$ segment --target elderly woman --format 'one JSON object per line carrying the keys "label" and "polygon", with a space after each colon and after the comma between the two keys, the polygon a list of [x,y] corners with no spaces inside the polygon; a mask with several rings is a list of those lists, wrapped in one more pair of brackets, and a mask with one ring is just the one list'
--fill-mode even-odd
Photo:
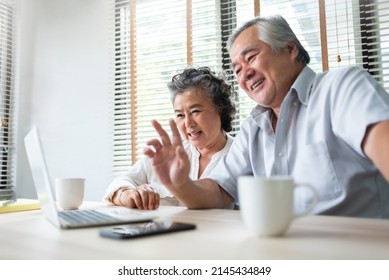
{"label": "elderly woman", "polygon": [[[233,86],[226,82],[226,77],[221,74],[217,74],[207,67],[201,67],[197,68],[189,67],[173,77],[172,81],[167,84],[172,96],[172,101],[175,114],[176,123],[183,139],[183,146],[189,157],[190,165],[190,179],[198,179],[206,177],[223,155],[227,153],[232,143],[232,137],[226,133],[232,131],[232,122],[235,111],[231,98],[234,93]],[[153,171],[149,159],[145,157],[137,162],[124,174],[116,178],[109,186],[103,199],[107,204],[125,206],[130,208],[147,209],[157,209],[160,205],[182,205],[158,180]]]}

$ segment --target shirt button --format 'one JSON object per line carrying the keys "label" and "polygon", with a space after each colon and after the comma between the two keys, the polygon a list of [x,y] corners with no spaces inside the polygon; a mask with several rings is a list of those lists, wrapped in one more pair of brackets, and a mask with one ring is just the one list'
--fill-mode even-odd
{"label": "shirt button", "polygon": [[298,103],[296,101],[292,103],[294,104],[292,105],[297,106]]}
{"label": "shirt button", "polygon": [[278,158],[279,156],[280,158],[284,156],[284,153],[283,152],[279,152],[278,154]]}

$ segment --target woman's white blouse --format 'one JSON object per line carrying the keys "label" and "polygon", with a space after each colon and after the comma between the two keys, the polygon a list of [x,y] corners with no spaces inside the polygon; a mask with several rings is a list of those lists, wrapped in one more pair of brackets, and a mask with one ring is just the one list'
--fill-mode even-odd
{"label": "woman's white blouse", "polygon": [[[129,168],[129,170],[123,174],[115,178],[108,187],[107,191],[102,200],[109,205],[113,205],[111,201],[113,195],[118,189],[123,187],[132,188],[145,184],[148,184],[158,192],[161,198],[160,205],[172,205],[177,206],[182,205],[169,191],[165,186],[161,184],[152,169],[151,163],[149,157],[144,157]],[[191,166],[189,177],[194,180],[207,177],[208,175],[214,168],[219,161],[228,151],[233,141],[232,137],[228,135],[226,144],[223,149],[213,155],[211,160],[203,172],[200,177],[198,177],[199,165],[199,160],[200,154],[196,147],[192,145],[187,141],[183,139],[183,146],[188,155]]]}

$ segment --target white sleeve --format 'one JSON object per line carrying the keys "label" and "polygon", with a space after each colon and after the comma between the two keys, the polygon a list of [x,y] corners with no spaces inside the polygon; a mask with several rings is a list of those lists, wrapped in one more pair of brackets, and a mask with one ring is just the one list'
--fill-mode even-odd
{"label": "white sleeve", "polygon": [[152,178],[152,168],[148,159],[145,157],[137,162],[127,170],[124,174],[120,175],[113,180],[108,187],[106,192],[103,197],[103,201],[109,205],[114,205],[111,201],[113,194],[120,188],[124,187],[129,188],[133,188],[143,184],[147,184],[152,180],[157,178]]}

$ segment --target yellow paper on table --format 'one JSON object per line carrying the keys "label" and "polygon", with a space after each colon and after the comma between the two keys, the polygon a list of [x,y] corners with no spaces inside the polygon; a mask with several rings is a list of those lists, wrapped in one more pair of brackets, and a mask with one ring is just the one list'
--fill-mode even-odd
{"label": "yellow paper on table", "polygon": [[40,209],[40,205],[38,200],[34,199],[18,199],[15,201],[10,203],[5,206],[3,206],[3,205],[5,201],[0,201],[0,213],[6,213],[10,212],[23,211]]}

